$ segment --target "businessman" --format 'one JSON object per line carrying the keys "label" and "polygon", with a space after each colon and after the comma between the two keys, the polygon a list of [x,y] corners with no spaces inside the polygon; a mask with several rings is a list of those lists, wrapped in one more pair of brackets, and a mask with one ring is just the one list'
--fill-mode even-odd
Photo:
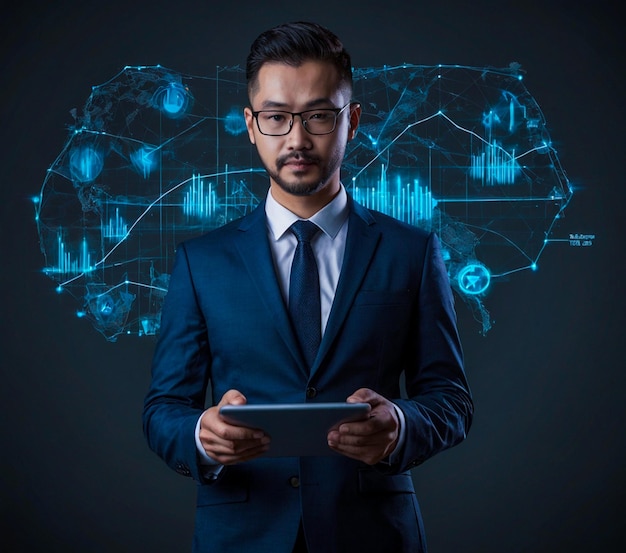
{"label": "businessman", "polygon": [[[347,144],[357,133],[362,107],[352,99],[351,59],[336,35],[313,23],[299,22],[279,26],[261,34],[251,46],[246,67],[249,103],[244,112],[248,135],[269,175],[269,188],[263,203],[251,213],[212,232],[179,245],[162,314],[160,334],[153,361],[151,385],[144,404],[144,431],[150,447],[173,469],[198,481],[194,552],[238,553],[417,553],[426,551],[426,541],[410,469],[466,438],[474,409],[464,369],[451,291],[437,236],[356,204],[342,184],[339,173]],[[226,404],[347,402],[367,402],[371,409],[368,418],[344,424],[328,433],[328,456],[271,457],[272,439],[261,430],[230,424],[218,412]]]}

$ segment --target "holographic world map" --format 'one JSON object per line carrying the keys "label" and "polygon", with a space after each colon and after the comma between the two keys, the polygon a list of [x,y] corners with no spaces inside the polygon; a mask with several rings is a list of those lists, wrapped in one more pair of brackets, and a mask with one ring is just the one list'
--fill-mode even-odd
{"label": "holographic world map", "polygon": [[[77,316],[87,319],[107,340],[114,341],[121,335],[152,336],[159,333],[161,309],[177,244],[242,216],[254,209],[267,194],[268,178],[247,135],[243,114],[248,95],[242,67],[217,67],[213,76],[186,75],[160,66],[128,66],[102,85],[93,87],[83,109],[75,109],[66,142],[47,171],[39,194],[33,199],[40,246],[44,259],[43,272],[56,283],[56,291],[74,296]],[[515,63],[506,68],[406,65],[354,69],[354,100],[361,103],[363,112],[357,137],[349,143],[341,179],[350,194],[365,206],[438,233],[452,288],[472,312],[481,333],[486,334],[493,324],[488,305],[490,291],[519,271],[536,270],[540,256],[553,241],[564,241],[554,234],[573,192],[553,145],[542,110],[525,86],[522,69]]]}

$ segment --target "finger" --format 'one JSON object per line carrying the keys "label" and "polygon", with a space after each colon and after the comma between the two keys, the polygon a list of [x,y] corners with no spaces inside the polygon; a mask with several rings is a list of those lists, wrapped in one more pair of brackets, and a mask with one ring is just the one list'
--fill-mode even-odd
{"label": "finger", "polygon": [[397,439],[396,435],[392,433],[383,432],[366,436],[347,435],[337,432],[328,434],[328,444],[330,448],[339,453],[346,456],[366,462],[368,464],[374,464],[389,455],[392,450]]}
{"label": "finger", "polygon": [[366,388],[361,388],[356,391],[347,398],[345,402],[352,403],[369,403],[373,406],[379,403],[378,397],[381,397],[377,393],[370,389]]}
{"label": "finger", "polygon": [[265,437],[259,440],[241,440],[233,441],[217,439],[213,439],[207,443],[212,452],[220,454],[237,455],[242,455],[249,451],[263,448],[269,445],[270,441],[269,437]]}
{"label": "finger", "polygon": [[261,440],[265,435],[261,429],[254,429],[243,426],[231,424],[220,416],[217,418],[208,418],[208,420],[203,419],[201,422],[200,435],[200,440],[218,440],[224,442],[246,441]]}
{"label": "finger", "polygon": [[337,432],[329,433],[328,440],[339,445],[354,447],[376,447],[382,444],[388,443],[393,437],[392,433],[387,431],[379,431],[381,432],[359,434],[343,432]]}
{"label": "finger", "polygon": [[[241,426],[232,425],[222,419],[218,414],[218,407],[212,407],[206,411],[201,420],[199,436],[201,444],[208,455],[217,460],[221,460],[223,456],[228,456],[227,462],[233,462],[241,457],[242,453],[251,451],[257,448],[261,448],[269,442],[269,438],[262,431]],[[246,453],[246,457],[256,455],[256,451]]]}
{"label": "finger", "polygon": [[218,402],[218,407],[221,407],[225,405],[242,405],[247,403],[246,397],[239,391],[235,389],[230,389],[223,395],[219,403]]}
{"label": "finger", "polygon": [[254,447],[238,453],[224,452],[217,451],[212,456],[216,461],[224,465],[228,465],[248,461],[258,457],[264,454],[269,449],[269,445],[265,443],[265,445]]}
{"label": "finger", "polygon": [[371,411],[368,418],[364,420],[343,423],[336,429],[342,434],[360,435],[362,436],[374,434],[395,428],[394,421],[388,417],[386,413],[377,411]]}
{"label": "finger", "polygon": [[230,441],[253,440],[261,439],[265,434],[263,430],[232,424],[226,421],[221,420],[212,425],[212,433],[224,440]]}
{"label": "finger", "polygon": [[260,439],[231,440],[222,438],[218,435],[210,433],[201,437],[202,445],[209,456],[221,462],[223,461],[234,462],[257,456],[266,451],[270,444],[270,440],[269,436],[264,436]]}
{"label": "finger", "polygon": [[371,412],[367,419],[357,421],[345,422],[339,425],[338,430],[343,433],[351,433],[363,435],[378,432],[384,425],[382,419]]}

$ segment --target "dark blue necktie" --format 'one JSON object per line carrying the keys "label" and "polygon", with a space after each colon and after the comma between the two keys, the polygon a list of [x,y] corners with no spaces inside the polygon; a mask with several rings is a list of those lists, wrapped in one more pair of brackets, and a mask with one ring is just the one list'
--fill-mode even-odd
{"label": "dark blue necktie", "polygon": [[290,228],[298,241],[293,260],[291,270],[289,293],[289,310],[293,325],[299,340],[302,352],[310,369],[318,352],[321,339],[321,315],[319,278],[317,265],[310,242],[320,229],[310,221],[298,220]]}

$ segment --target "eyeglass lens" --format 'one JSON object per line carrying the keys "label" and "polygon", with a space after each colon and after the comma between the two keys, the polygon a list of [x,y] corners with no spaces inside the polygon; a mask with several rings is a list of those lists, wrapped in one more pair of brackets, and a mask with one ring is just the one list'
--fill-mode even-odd
{"label": "eyeglass lens", "polygon": [[258,112],[257,118],[259,129],[263,134],[274,135],[281,135],[288,134],[292,126],[295,115],[299,115],[307,131],[312,134],[329,134],[334,130],[337,116],[334,110],[326,109],[305,111],[300,114],[293,114],[289,112],[279,111],[262,111]]}

